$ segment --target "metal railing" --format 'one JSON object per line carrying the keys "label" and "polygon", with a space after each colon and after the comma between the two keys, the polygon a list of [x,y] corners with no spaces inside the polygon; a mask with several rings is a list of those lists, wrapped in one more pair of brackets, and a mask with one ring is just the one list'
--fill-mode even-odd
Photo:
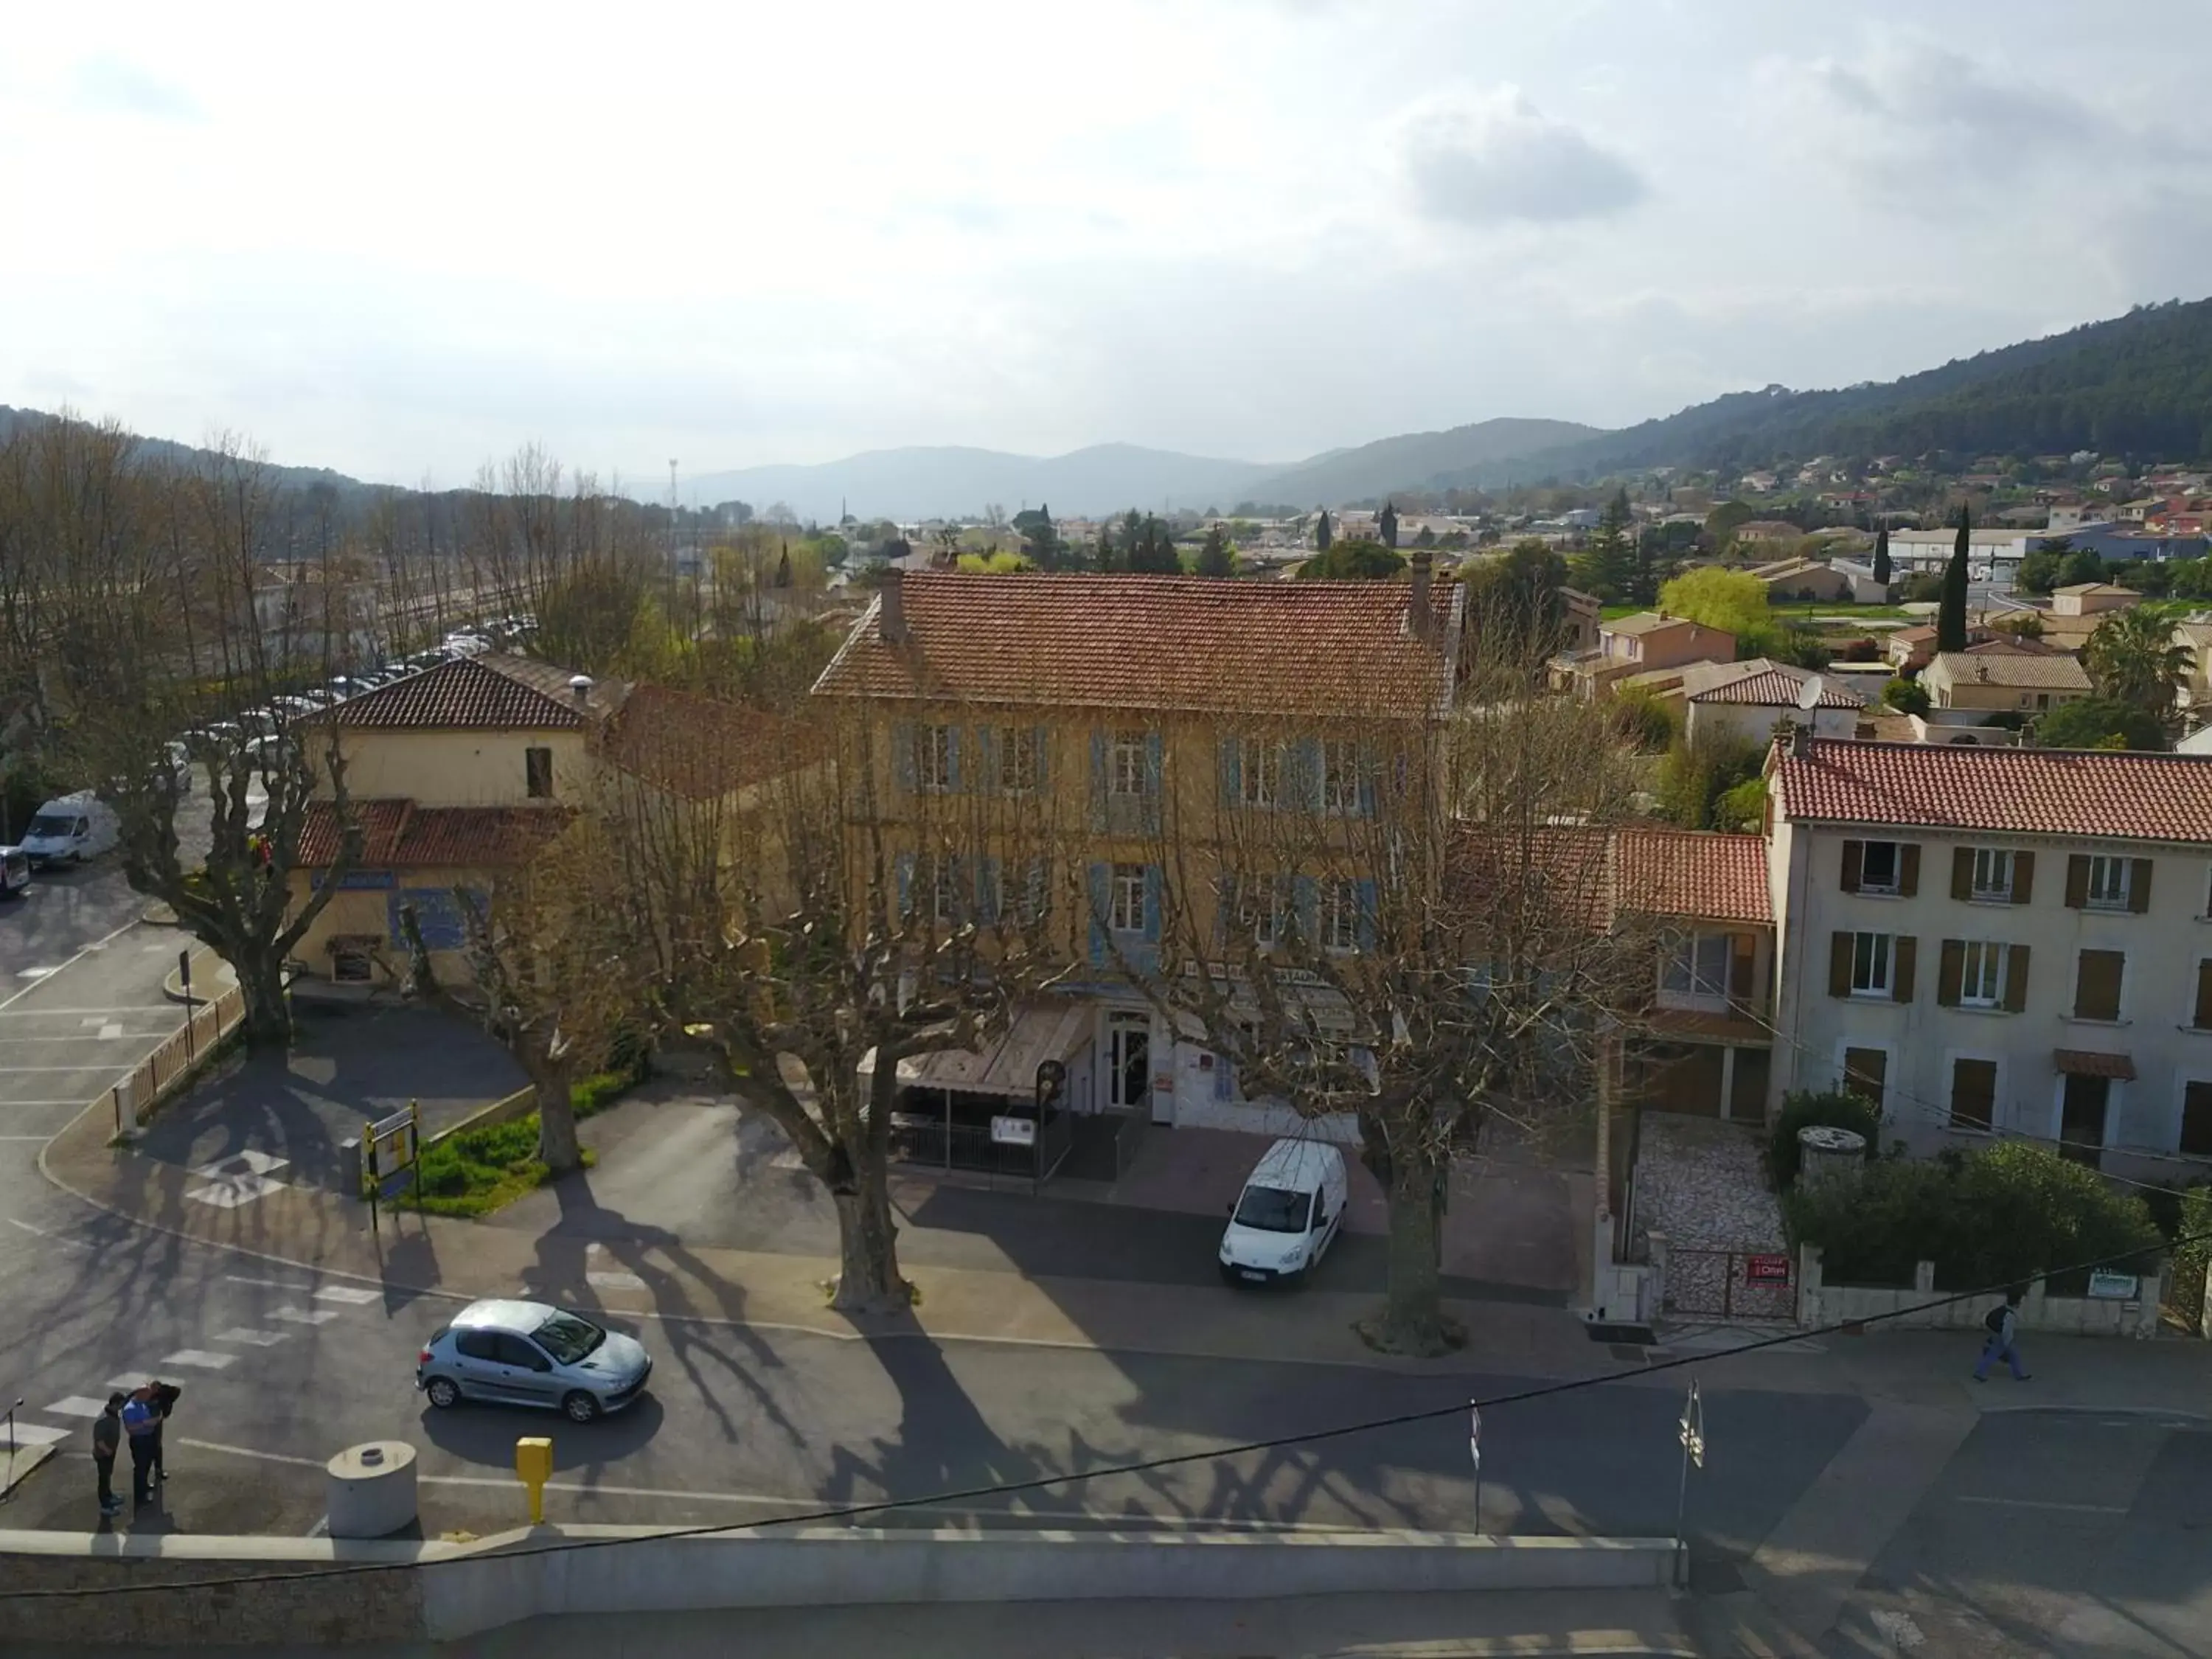
{"label": "metal railing", "polygon": [[243,989],[234,987],[214,997],[191,999],[185,1023],[111,1090],[118,1134],[123,1133],[127,1121],[141,1127],[149,1121],[162,1099],[204,1054],[241,1024],[246,1014]]}

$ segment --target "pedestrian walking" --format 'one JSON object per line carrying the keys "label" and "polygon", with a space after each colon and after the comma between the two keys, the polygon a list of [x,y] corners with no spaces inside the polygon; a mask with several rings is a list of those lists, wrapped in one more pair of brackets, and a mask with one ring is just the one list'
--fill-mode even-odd
{"label": "pedestrian walking", "polygon": [[2006,1361],[2014,1379],[2024,1382],[2030,1379],[2030,1375],[2023,1367],[2015,1342],[2021,1292],[2016,1288],[2007,1291],[2004,1303],[1985,1315],[1984,1324],[1987,1336],[1983,1352],[1972,1375],[1977,1382],[1986,1382],[1990,1368],[2000,1358]]}
{"label": "pedestrian walking", "polygon": [[129,1443],[132,1465],[133,1504],[143,1505],[152,1500],[156,1441],[161,1419],[149,1386],[131,1393],[120,1411],[121,1426]]}
{"label": "pedestrian walking", "polygon": [[100,1511],[105,1518],[118,1514],[124,1505],[112,1490],[112,1474],[123,1434],[120,1414],[126,1400],[120,1391],[112,1393],[92,1431]]}
{"label": "pedestrian walking", "polygon": [[164,1432],[166,1425],[181,1395],[181,1387],[156,1381],[151,1382],[152,1399],[157,1418],[153,1431],[153,1456],[155,1483],[166,1483]]}

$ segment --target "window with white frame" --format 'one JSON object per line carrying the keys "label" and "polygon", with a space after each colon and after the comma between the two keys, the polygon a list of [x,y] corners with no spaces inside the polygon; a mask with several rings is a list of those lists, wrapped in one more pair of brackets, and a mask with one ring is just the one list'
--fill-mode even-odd
{"label": "window with white frame", "polygon": [[1279,942],[1291,899],[1289,878],[1278,875],[1248,875],[1236,881],[1234,892],[1238,925],[1248,932],[1255,945],[1270,949]]}
{"label": "window with white frame", "polygon": [[1361,748],[1357,740],[1331,739],[1322,744],[1322,808],[1326,812],[1346,815],[1354,814],[1361,811]]}
{"label": "window with white frame", "polygon": [[1125,797],[1139,797],[1150,793],[1147,760],[1148,734],[1140,729],[1117,730],[1112,736],[1109,757],[1109,788],[1114,795]]}
{"label": "window with white frame", "polygon": [[1046,858],[1041,856],[1018,863],[1014,868],[1015,885],[1013,895],[1014,916],[1018,925],[1025,927],[1036,926],[1048,915],[1049,894],[1049,866]]}
{"label": "window with white frame", "polygon": [[2087,908],[2124,910],[2130,907],[2132,860],[2126,857],[2093,855],[2089,858],[2086,901]]}
{"label": "window with white frame", "polygon": [[923,725],[915,729],[915,785],[921,791],[947,792],[953,788],[956,744],[953,727],[946,725]]}
{"label": "window with white frame", "polygon": [[1960,1001],[1961,1006],[1975,1007],[1997,1007],[2002,1003],[2009,948],[2008,945],[1983,941],[1966,941],[1963,947]]}
{"label": "window with white frame", "polygon": [[1892,841],[1868,841],[1863,843],[1859,890],[1864,893],[1896,895],[1900,890],[1901,869],[1900,843]]}
{"label": "window with white frame", "polygon": [[1334,879],[1322,884],[1322,943],[1326,950],[1335,952],[1347,952],[1358,949],[1359,942],[1359,885],[1355,880]]}
{"label": "window with white frame", "polygon": [[933,919],[939,924],[951,924],[957,921],[961,907],[958,881],[960,861],[953,858],[927,860],[926,872],[928,881]]}
{"label": "window with white frame", "polygon": [[1025,726],[1001,726],[997,733],[997,788],[1004,793],[1031,793],[1037,787],[1038,770],[1037,733],[1035,728]]}
{"label": "window with white frame", "polygon": [[1856,933],[1853,937],[1850,990],[1853,996],[1888,997],[1893,994],[1893,937],[1886,933]]}
{"label": "window with white frame", "polygon": [[1287,745],[1279,742],[1253,741],[1244,744],[1241,776],[1242,800],[1248,808],[1273,809],[1282,804]]}
{"label": "window with white frame", "polygon": [[1116,863],[1113,867],[1109,902],[1109,927],[1115,932],[1134,933],[1144,931],[1146,873],[1143,865]]}
{"label": "window with white frame", "polygon": [[1683,1007],[1726,1003],[1732,944],[1727,933],[1693,932],[1675,936],[1670,942],[1661,963],[1660,990],[1662,1000]]}
{"label": "window with white frame", "polygon": [[2013,894],[2014,853],[2007,849],[1980,848],[1973,851],[1970,892],[1973,899],[2009,901]]}

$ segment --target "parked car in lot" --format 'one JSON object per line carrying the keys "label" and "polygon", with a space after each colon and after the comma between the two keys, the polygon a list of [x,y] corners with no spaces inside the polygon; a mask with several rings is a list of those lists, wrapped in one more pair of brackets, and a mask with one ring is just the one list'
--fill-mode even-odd
{"label": "parked car in lot", "polygon": [[1346,1170],[1340,1148],[1325,1142],[1285,1139],[1275,1141],[1258,1162],[1234,1206],[1219,1248],[1218,1260],[1224,1278],[1231,1282],[1261,1283],[1297,1279],[1318,1263],[1340,1230],[1347,1194]]}
{"label": "parked car in lot", "polygon": [[580,1315],[535,1302],[491,1298],[471,1304],[434,1334],[419,1352],[415,1383],[434,1407],[447,1410],[469,1400],[559,1410],[574,1422],[584,1423],[631,1405],[647,1384],[653,1362],[641,1344]]}
{"label": "parked car in lot", "polygon": [[46,802],[30,820],[19,847],[33,867],[63,862],[80,864],[112,848],[118,840],[119,824],[115,811],[88,789]]}
{"label": "parked car in lot", "polygon": [[29,887],[31,875],[29,860],[19,847],[0,847],[0,899],[21,893]]}

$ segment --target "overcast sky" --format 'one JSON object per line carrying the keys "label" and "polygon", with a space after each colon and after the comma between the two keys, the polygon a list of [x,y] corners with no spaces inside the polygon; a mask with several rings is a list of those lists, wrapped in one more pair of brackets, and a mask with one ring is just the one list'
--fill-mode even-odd
{"label": "overcast sky", "polygon": [[234,428],[285,460],[402,483],[456,483],[531,438],[605,477],[824,459],[879,445],[961,442],[1042,454],[1115,439],[1261,461],[1506,414],[1619,424],[1742,386],[1875,380],[2212,284],[2212,161],[2193,113],[2203,88],[2204,0],[2134,0],[2122,10],[2051,0],[1215,0],[697,5],[150,6],[15,8],[0,59],[0,404],[76,410],[187,441]]}

